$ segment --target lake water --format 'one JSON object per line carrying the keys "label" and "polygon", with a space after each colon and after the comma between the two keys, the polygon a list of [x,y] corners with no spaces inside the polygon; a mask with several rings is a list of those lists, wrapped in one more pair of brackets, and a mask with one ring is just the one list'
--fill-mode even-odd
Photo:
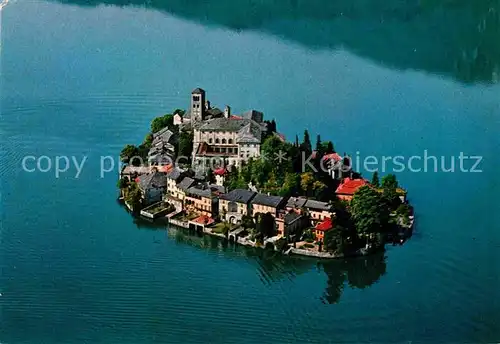
{"label": "lake water", "polygon": [[[32,343],[163,343],[408,342],[497,342],[500,338],[500,220],[499,195],[500,109],[500,2],[419,1],[325,1],[163,1],[97,4],[11,0],[1,11],[1,151],[0,342],[9,344]],[[100,175],[100,156],[117,156],[125,143],[140,143],[153,117],[187,105],[191,89],[204,87],[213,105],[231,105],[235,113],[255,107],[278,121],[278,129],[291,140],[305,129],[333,141],[338,151],[361,157],[432,155],[449,159],[460,155],[481,156],[480,173],[460,172],[403,172],[397,174],[418,214],[414,236],[402,247],[389,247],[385,255],[325,264],[310,260],[283,258],[230,246],[205,238],[188,238],[173,230],[156,229],[134,221],[116,202],[117,165],[113,172]],[[53,171],[28,173],[22,169],[23,156],[61,156],[87,159],[77,179],[74,165],[57,179]]]}

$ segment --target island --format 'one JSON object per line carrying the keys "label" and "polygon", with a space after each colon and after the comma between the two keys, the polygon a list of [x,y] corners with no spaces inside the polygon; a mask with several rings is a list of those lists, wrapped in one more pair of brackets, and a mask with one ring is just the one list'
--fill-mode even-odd
{"label": "island", "polygon": [[188,110],[176,109],[173,113],[158,117],[152,121],[150,131],[139,146],[127,144],[119,154],[123,164],[118,182],[119,198],[134,215],[152,219],[163,219],[173,226],[218,237],[238,244],[269,249],[284,253],[322,258],[340,258],[367,254],[383,250],[387,243],[403,243],[411,234],[415,219],[412,206],[408,203],[406,190],[400,187],[395,175],[391,174],[380,177],[376,171],[369,181],[353,170],[349,154],[338,154],[332,141],[324,141],[318,134],[314,146],[306,129],[301,140],[297,134],[291,143],[277,129],[276,120],[265,120],[262,111],[250,110],[240,114],[232,114],[229,105],[222,108],[212,107],[203,89],[197,88],[190,94],[190,106]]}

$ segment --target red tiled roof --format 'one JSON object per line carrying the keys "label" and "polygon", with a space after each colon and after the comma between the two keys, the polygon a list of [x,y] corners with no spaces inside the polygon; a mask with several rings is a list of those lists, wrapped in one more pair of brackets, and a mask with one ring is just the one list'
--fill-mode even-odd
{"label": "red tiled roof", "polygon": [[331,218],[325,218],[323,222],[317,224],[315,228],[317,230],[323,231],[327,231],[333,228],[333,224]]}
{"label": "red tiled roof", "polygon": [[138,183],[139,183],[140,179],[138,176],[136,179],[135,177],[135,182]]}
{"label": "red tiled roof", "polygon": [[239,120],[243,119],[243,117],[234,115],[231,115],[230,119],[235,119]]}
{"label": "red tiled roof", "polygon": [[225,168],[221,167],[222,168],[217,168],[219,169],[214,170],[214,174],[217,175],[224,175],[228,172],[227,171]]}
{"label": "red tiled roof", "polygon": [[342,182],[338,187],[335,192],[338,194],[353,195],[360,187],[370,184],[364,179],[358,179],[344,178]]}
{"label": "red tiled roof", "polygon": [[342,157],[337,153],[332,153],[330,154],[324,155],[322,159],[323,161],[330,160],[335,160],[333,161],[337,162],[342,160]]}
{"label": "red tiled roof", "polygon": [[205,215],[203,215],[191,221],[204,225],[209,225],[213,223],[214,223],[214,219],[211,218]]}
{"label": "red tiled roof", "polygon": [[169,165],[159,166],[159,172],[163,172],[167,173],[168,172],[173,168],[173,165],[171,164],[167,164]]}

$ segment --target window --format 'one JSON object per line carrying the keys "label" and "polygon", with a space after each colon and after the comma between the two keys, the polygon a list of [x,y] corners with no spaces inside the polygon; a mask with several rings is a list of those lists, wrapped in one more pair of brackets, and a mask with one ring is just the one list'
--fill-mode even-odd
{"label": "window", "polygon": [[232,138],[231,140],[230,138],[228,141],[229,144],[232,144],[233,142]]}
{"label": "window", "polygon": [[222,140],[222,144],[226,144],[226,139],[223,138]]}
{"label": "window", "polygon": [[216,145],[217,144],[221,143],[220,142],[220,141],[217,137],[215,140]]}
{"label": "window", "polygon": [[211,137],[209,140],[209,144],[212,144],[213,143],[213,139]]}

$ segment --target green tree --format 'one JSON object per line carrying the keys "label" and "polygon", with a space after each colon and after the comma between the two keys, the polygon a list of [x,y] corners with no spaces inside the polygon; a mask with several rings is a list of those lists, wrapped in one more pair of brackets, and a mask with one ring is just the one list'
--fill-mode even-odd
{"label": "green tree", "polygon": [[273,194],[278,192],[280,188],[279,187],[276,176],[274,172],[270,172],[268,178],[267,182],[265,183],[264,187],[268,192],[273,193]]}
{"label": "green tree", "polygon": [[300,175],[296,173],[292,173],[288,172],[285,175],[284,183],[280,191],[280,195],[284,197],[292,196],[293,195],[297,194],[300,190]]}
{"label": "green tree", "polygon": [[382,185],[381,183],[382,188],[387,189],[391,188],[395,189],[398,188],[398,182],[395,175],[393,174],[388,174],[382,178]]}
{"label": "green tree", "polygon": [[166,115],[154,118],[152,122],[151,123],[151,129],[152,133],[155,133],[167,127],[169,128],[169,129],[174,127],[173,122],[173,115],[171,114],[166,114]]}
{"label": "green tree", "polygon": [[128,187],[129,185],[129,181],[128,177],[123,177],[119,179],[117,183],[117,187],[120,189],[124,189]]}
{"label": "green tree", "polygon": [[216,182],[216,180],[215,175],[213,170],[209,168],[206,173],[206,178],[207,182],[211,184],[215,184]]}
{"label": "green tree", "polygon": [[150,133],[148,133],[145,138],[143,144],[145,146],[149,149],[151,148],[153,140],[153,135]]}
{"label": "green tree", "polygon": [[252,179],[255,184],[259,186],[263,186],[265,183],[267,179],[267,173],[269,173],[269,164],[263,159],[257,159],[259,160],[255,160],[249,168],[250,168]]}
{"label": "green tree", "polygon": [[177,152],[178,156],[186,157],[189,159],[191,158],[193,147],[193,141],[194,137],[193,132],[189,131],[181,131],[178,143],[178,148]]}
{"label": "green tree", "polygon": [[374,233],[382,233],[387,230],[389,217],[389,210],[386,203],[383,199],[379,192],[368,186],[363,186],[355,193],[350,205],[351,209],[352,217],[356,229],[359,235],[365,237],[368,242],[368,237],[372,238]]}
{"label": "green tree", "polygon": [[265,214],[260,213],[257,219],[256,229],[257,231],[263,239],[267,237],[271,237],[275,235],[276,233],[275,224],[275,220],[271,213],[263,213]]}
{"label": "green tree", "polygon": [[132,207],[132,212],[136,212],[140,211],[142,202],[142,194],[139,188],[136,183],[132,183],[129,191],[125,197],[125,201]]}
{"label": "green tree", "polygon": [[131,158],[135,156],[139,156],[139,148],[134,145],[126,145],[122,150],[120,154],[120,158],[122,162],[127,163],[129,162]]}
{"label": "green tree", "polygon": [[274,157],[281,152],[285,152],[284,145],[284,144],[277,136],[273,135],[266,138],[261,147],[261,152],[264,157],[269,161],[274,161]]}
{"label": "green tree", "polygon": [[324,238],[324,250],[330,252],[335,252],[345,254],[347,250],[348,245],[347,240],[348,242],[348,230],[340,225],[336,225],[334,228],[326,232]]}
{"label": "green tree", "polygon": [[246,215],[245,214],[242,218],[242,223],[241,221],[242,226],[246,229],[255,229],[256,227],[255,222],[252,216]]}
{"label": "green tree", "polygon": [[301,188],[303,192],[307,197],[311,194],[314,182],[315,182],[314,176],[312,172],[301,173],[301,180],[300,182]]}
{"label": "green tree", "polygon": [[321,181],[315,180],[312,186],[314,197],[319,200],[325,200],[326,198],[325,192],[327,191],[327,185]]}
{"label": "green tree", "polygon": [[303,144],[302,142],[301,150],[305,152],[306,154],[306,156],[312,153],[312,147],[308,130],[305,130],[304,133]]}
{"label": "green tree", "polygon": [[383,197],[388,206],[391,210],[395,210],[401,203],[397,190],[398,184],[396,177],[393,173],[383,177],[382,179]]}
{"label": "green tree", "polygon": [[330,141],[324,141],[326,142],[322,142],[322,147],[324,154],[329,154],[334,153],[334,147],[332,142]]}
{"label": "green tree", "polygon": [[380,185],[379,180],[378,173],[376,170],[373,174],[372,180],[371,183],[373,186],[378,188]]}
{"label": "green tree", "polygon": [[317,138],[315,151],[316,150],[318,154],[318,156],[322,156],[323,154],[323,147],[321,139],[321,137],[318,133]]}

